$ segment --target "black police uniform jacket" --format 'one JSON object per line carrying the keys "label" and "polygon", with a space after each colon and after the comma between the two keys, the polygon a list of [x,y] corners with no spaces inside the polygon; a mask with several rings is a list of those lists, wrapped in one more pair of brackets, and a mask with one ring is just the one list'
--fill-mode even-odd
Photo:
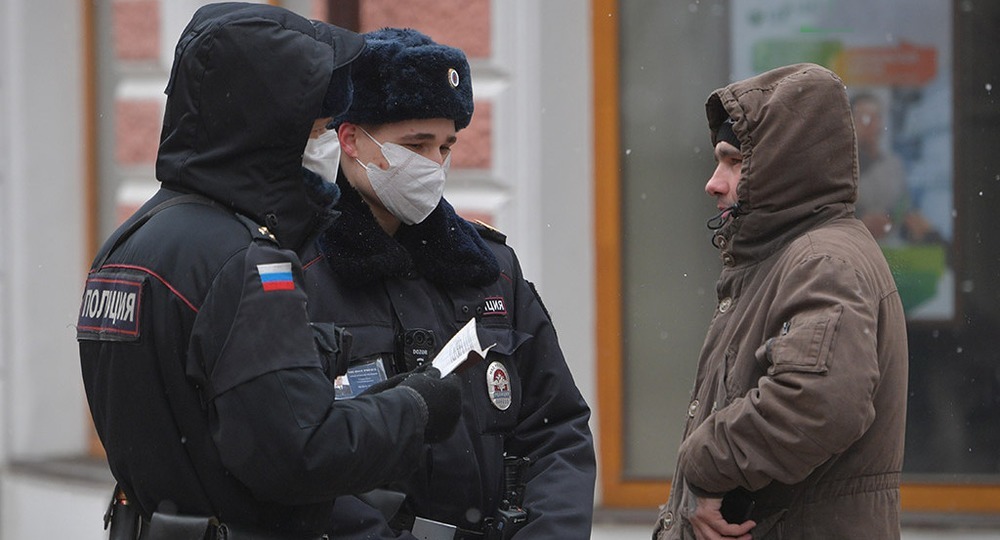
{"label": "black police uniform jacket", "polygon": [[[524,507],[529,510],[529,523],[517,536],[527,538],[590,538],[596,465],[589,423],[590,410],[573,381],[549,316],[531,284],[524,279],[515,254],[499,233],[464,221],[444,199],[425,221],[413,226],[402,225],[393,237],[387,235],[341,172],[339,182],[343,195],[336,207],[342,217],[320,237],[315,258],[304,251],[305,279],[313,321],[336,321],[354,335],[350,362],[355,366],[381,359],[389,377],[402,368],[406,335],[418,329],[432,331],[436,351],[474,316],[477,320],[478,334],[483,347],[496,343],[484,359],[464,368],[459,375],[464,379],[462,419],[452,436],[441,443],[426,445],[421,463],[403,480],[389,483],[387,487],[408,494],[404,512],[471,530],[482,530],[482,519],[494,516],[503,487],[503,455],[529,457],[532,465],[525,471]],[[365,511],[354,503],[348,519],[337,524],[336,538],[384,538],[385,528],[359,518]]]}
{"label": "black police uniform jacket", "polygon": [[[171,76],[156,172],[163,188],[117,231],[99,253],[87,279],[78,327],[82,372],[89,405],[114,477],[147,520],[154,511],[217,516],[223,521],[271,530],[326,531],[336,495],[368,490],[408,471],[421,452],[424,419],[409,412],[420,407],[415,396],[401,390],[347,402],[336,402],[329,357],[320,352],[307,312],[299,260],[293,250],[331,214],[305,192],[300,158],[335,63],[331,45],[315,38],[317,32],[307,20],[263,4],[236,10],[213,5],[200,10],[184,32]],[[183,193],[199,194],[212,203],[189,202],[162,209],[127,237],[125,231],[152,208]]]}

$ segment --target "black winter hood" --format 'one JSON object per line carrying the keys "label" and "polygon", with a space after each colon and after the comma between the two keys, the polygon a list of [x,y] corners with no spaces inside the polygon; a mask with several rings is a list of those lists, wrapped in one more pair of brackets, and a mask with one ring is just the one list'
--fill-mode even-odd
{"label": "black winter hood", "polygon": [[326,90],[350,92],[344,72],[364,48],[364,40],[357,34],[323,23],[310,21],[284,9],[262,4],[224,3],[204,6],[195,13],[179,40],[166,92],[167,100],[156,167],[157,178],[169,189],[200,193],[268,227],[283,247],[297,249],[328,211],[310,197],[302,179],[302,154],[314,121],[325,113],[323,105],[331,102]]}

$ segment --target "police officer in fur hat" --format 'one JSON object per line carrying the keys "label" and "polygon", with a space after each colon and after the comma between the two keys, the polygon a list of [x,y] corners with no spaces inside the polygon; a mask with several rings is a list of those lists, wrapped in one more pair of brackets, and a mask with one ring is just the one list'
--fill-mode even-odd
{"label": "police officer in fur hat", "polygon": [[388,28],[366,34],[367,49],[351,68],[356,97],[348,111],[334,120],[336,135],[324,134],[315,158],[332,170],[339,155],[340,221],[317,239],[314,256],[304,256],[312,319],[344,324],[355,337],[343,399],[372,392],[363,387],[377,379],[382,389],[426,361],[469,320],[475,317],[481,346],[495,345],[484,358],[469,362],[462,371],[464,408],[460,425],[448,439],[425,446],[425,460],[404,479],[387,483],[385,488],[406,494],[401,509],[384,517],[354,498],[338,499],[343,519],[337,523],[337,538],[413,538],[409,534],[429,538],[590,538],[596,462],[589,425],[590,411],[568,369],[552,323],[533,285],[524,279],[516,255],[497,231],[463,220],[442,196],[458,132],[469,125],[474,110],[470,68],[463,51],[437,43],[416,30]]}

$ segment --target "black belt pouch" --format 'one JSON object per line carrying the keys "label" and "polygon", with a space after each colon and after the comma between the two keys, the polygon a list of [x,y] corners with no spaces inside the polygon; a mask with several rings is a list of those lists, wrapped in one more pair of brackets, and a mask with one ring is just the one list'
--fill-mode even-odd
{"label": "black belt pouch", "polygon": [[265,532],[247,529],[237,525],[219,523],[217,519],[213,517],[184,516],[154,513],[148,527],[140,536],[140,540],[329,540],[325,535],[312,535],[285,533]]}

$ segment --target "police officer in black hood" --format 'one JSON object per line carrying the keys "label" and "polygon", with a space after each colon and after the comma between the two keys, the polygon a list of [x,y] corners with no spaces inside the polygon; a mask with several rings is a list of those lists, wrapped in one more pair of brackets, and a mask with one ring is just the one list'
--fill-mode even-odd
{"label": "police officer in black hood", "polygon": [[181,36],[166,91],[167,102],[155,172],[163,187],[110,237],[95,259],[86,282],[78,325],[82,372],[91,412],[122,499],[142,516],[140,538],[183,537],[156,527],[196,516],[206,527],[276,538],[316,538],[329,530],[334,497],[383,485],[408,473],[422,454],[425,441],[448,435],[460,414],[460,385],[432,370],[415,375],[396,388],[348,402],[336,401],[334,380],[343,372],[347,338],[331,324],[310,324],[297,249],[332,221],[337,188],[303,167],[303,153],[310,136],[322,134],[329,119],[345,110],[351,99],[350,63],[364,50],[364,40],[356,34],[267,5],[230,3],[205,6],[197,11]]}
{"label": "police officer in black hood", "polygon": [[474,108],[469,64],[461,50],[439,44],[413,29],[388,28],[365,34],[368,47],[351,69],[356,95],[351,107],[334,121],[340,139],[328,135],[326,156],[340,155],[338,183],[343,195],[335,207],[342,215],[336,226],[323,232],[312,257],[304,251],[305,277],[313,318],[343,323],[355,336],[343,397],[355,396],[374,380],[397,377],[427,363],[458,330],[475,318],[481,347],[493,346],[483,359],[472,359],[462,372],[464,409],[461,423],[450,438],[426,446],[422,463],[404,478],[388,482],[386,488],[406,494],[406,501],[387,523],[349,498],[337,502],[348,509],[335,530],[337,538],[413,538],[459,538],[508,537],[525,538],[590,538],[596,462],[589,425],[590,411],[574,382],[561,350],[551,321],[533,286],[523,276],[517,257],[500,232],[462,219],[442,196],[457,133],[470,124]]}

